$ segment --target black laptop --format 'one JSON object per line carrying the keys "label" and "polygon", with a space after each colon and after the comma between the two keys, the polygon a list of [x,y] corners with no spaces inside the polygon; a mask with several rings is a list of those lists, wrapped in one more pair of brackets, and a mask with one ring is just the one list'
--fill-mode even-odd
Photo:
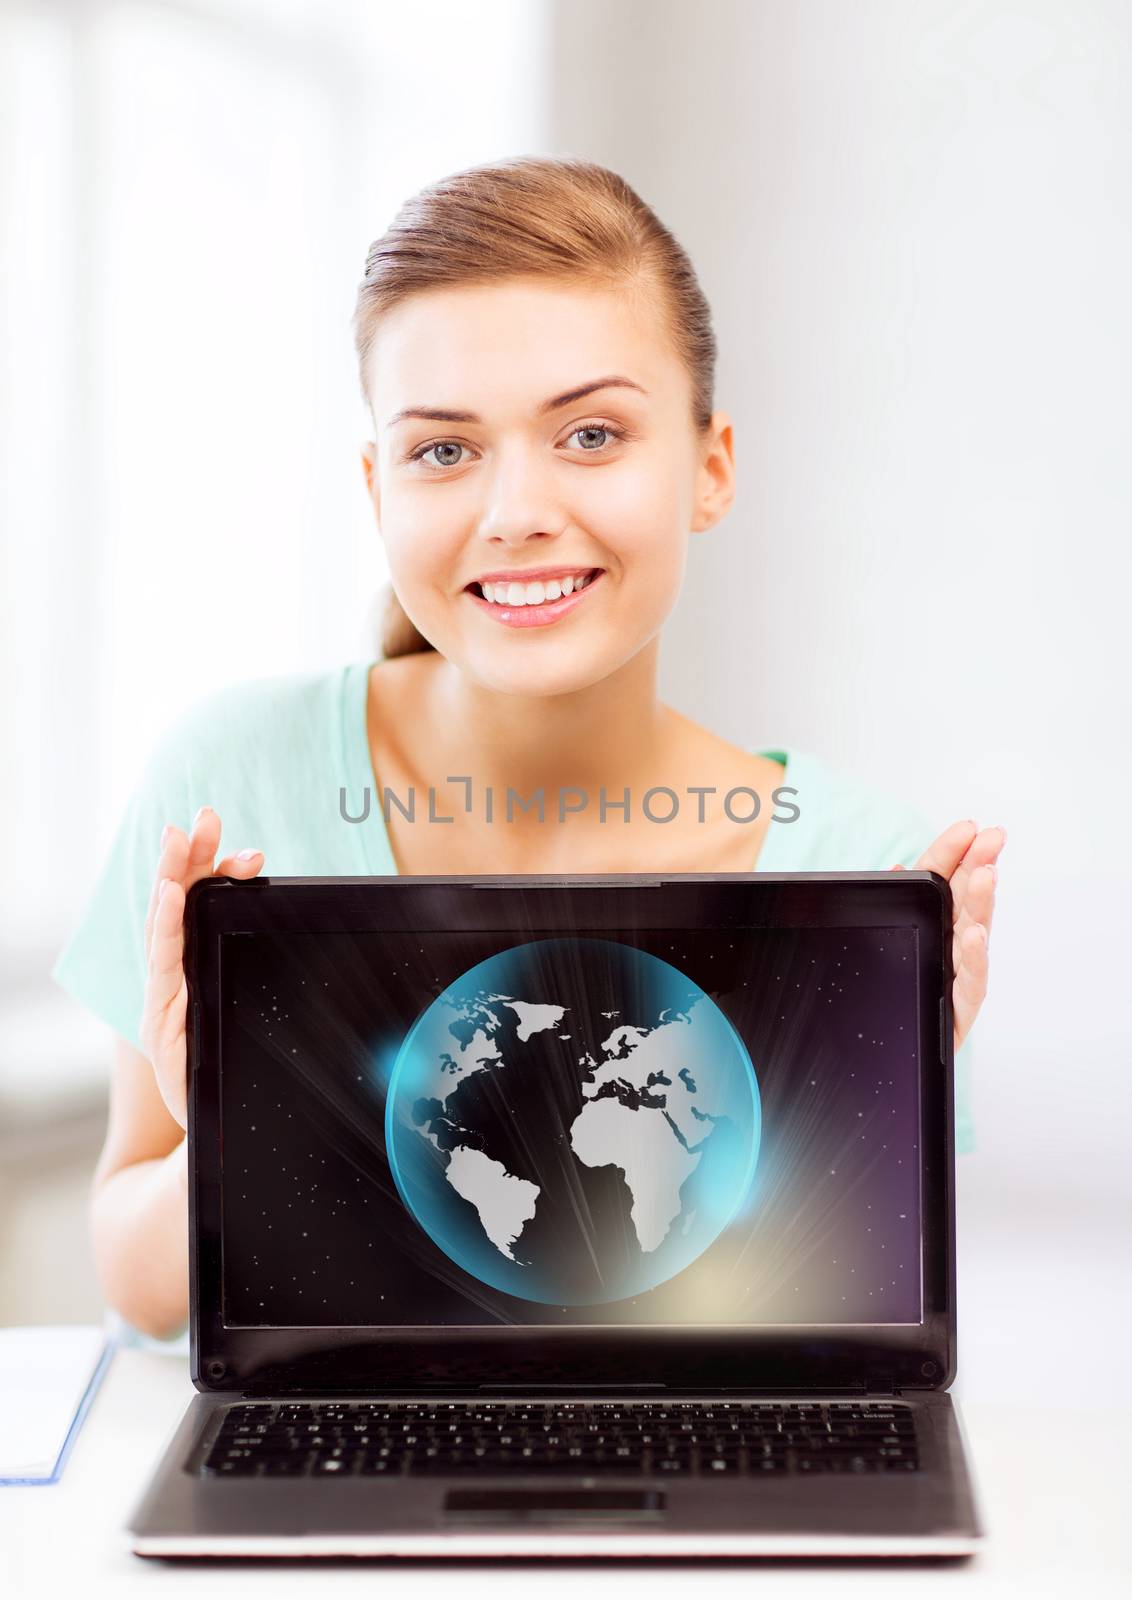
{"label": "black laptop", "polygon": [[844,873],[205,879],[187,900],[192,1400],[128,1526],[130,1548],[145,1556],[816,1556],[969,1557],[984,1537],[950,1385],[956,1373],[951,889],[937,873]]}

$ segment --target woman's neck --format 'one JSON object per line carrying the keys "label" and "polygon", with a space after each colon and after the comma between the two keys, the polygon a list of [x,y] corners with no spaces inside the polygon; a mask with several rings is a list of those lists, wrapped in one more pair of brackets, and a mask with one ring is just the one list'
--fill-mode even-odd
{"label": "woman's neck", "polygon": [[[771,786],[784,775],[780,765],[730,744],[656,700],[657,648],[655,642],[615,674],[587,690],[547,698],[495,694],[469,682],[444,658],[431,652],[379,661],[371,669],[367,713],[371,761],[378,785],[416,803],[412,817],[392,809],[387,822],[399,872],[697,871],[751,870],[771,815]],[[720,795],[735,785],[755,788],[764,800],[763,813],[754,825],[719,814]],[[665,822],[672,809],[663,796],[646,803],[646,791],[662,785],[675,791],[680,807],[675,826],[659,827],[643,817],[649,803]],[[707,816],[692,798],[695,785],[708,785]],[[446,827],[432,829],[431,788]]]}
{"label": "woman's neck", "polygon": [[581,690],[547,696],[499,693],[474,683],[448,661],[441,661],[430,683],[433,693],[432,734],[442,730],[439,748],[465,764],[445,771],[461,771],[502,791],[510,784],[524,794],[530,789],[591,789],[594,803],[602,785],[611,796],[653,771],[664,756],[667,710],[657,702],[657,641],[653,640],[610,676]]}
{"label": "woman's neck", "polygon": [[550,795],[571,787],[587,790],[595,807],[602,785],[609,799],[622,799],[622,789],[664,780],[657,776],[664,764],[669,713],[656,697],[658,640],[652,641],[614,674],[586,688],[554,696],[501,694],[472,682],[449,662],[439,657],[422,677],[424,702],[417,727],[422,739],[414,742],[414,767],[427,761],[434,774],[421,780],[441,786],[450,774],[468,775],[479,790],[490,785],[502,799],[509,785],[522,795],[543,786]]}

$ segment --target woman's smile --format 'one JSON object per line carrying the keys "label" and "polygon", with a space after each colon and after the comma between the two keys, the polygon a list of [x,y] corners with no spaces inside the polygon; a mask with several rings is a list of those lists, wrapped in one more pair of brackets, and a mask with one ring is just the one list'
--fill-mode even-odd
{"label": "woman's smile", "polygon": [[[586,571],[579,578],[530,585],[516,581],[506,585],[502,582],[488,585],[494,597],[489,601],[478,583],[470,584],[464,591],[481,611],[506,626],[518,628],[543,626],[555,622],[577,608],[603,575],[605,569],[597,568]],[[569,584],[570,593],[561,592]]]}

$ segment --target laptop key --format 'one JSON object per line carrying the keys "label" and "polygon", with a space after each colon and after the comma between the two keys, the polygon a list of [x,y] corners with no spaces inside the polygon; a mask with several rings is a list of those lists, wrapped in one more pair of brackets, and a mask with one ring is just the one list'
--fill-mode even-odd
{"label": "laptop key", "polygon": [[263,1463],[262,1470],[264,1476],[296,1476],[305,1474],[309,1466],[309,1457],[304,1453],[295,1452],[285,1456],[272,1457]]}
{"label": "laptop key", "polygon": [[637,1403],[351,1402],[240,1405],[226,1411],[204,1467],[231,1477],[257,1474],[338,1476],[410,1473],[615,1473],[661,1477],[675,1476],[920,1470],[913,1413],[907,1406],[848,1403],[814,1404],[654,1401]]}

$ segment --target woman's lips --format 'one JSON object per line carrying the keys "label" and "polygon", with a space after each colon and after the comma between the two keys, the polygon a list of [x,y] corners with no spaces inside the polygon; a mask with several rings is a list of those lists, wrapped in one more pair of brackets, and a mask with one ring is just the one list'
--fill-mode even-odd
{"label": "woman's lips", "polygon": [[584,587],[554,601],[545,601],[536,605],[512,606],[505,603],[490,602],[471,588],[464,591],[479,608],[503,625],[515,628],[544,626],[556,621],[583,603],[590,591],[599,583],[605,569],[597,569]]}

